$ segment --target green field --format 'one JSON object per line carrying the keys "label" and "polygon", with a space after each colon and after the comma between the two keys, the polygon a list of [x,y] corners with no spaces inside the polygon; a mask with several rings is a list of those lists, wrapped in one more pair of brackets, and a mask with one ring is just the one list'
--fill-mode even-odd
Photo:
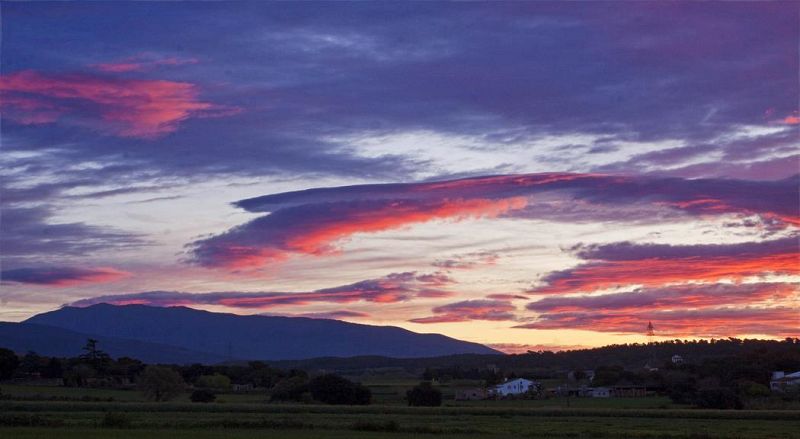
{"label": "green field", "polygon": [[[800,412],[789,410],[728,411],[691,409],[672,405],[666,398],[553,399],[543,400],[446,402],[446,406],[434,408],[416,408],[400,405],[398,399],[368,406],[339,406],[266,403],[266,396],[258,394],[221,394],[218,402],[208,404],[190,403],[185,395],[169,403],[145,402],[138,391],[2,385],[1,390],[6,399],[0,401],[0,437],[5,438],[270,438],[395,438],[575,438],[685,438],[800,439]],[[370,387],[393,388],[387,395],[403,389],[403,383],[371,383]]]}

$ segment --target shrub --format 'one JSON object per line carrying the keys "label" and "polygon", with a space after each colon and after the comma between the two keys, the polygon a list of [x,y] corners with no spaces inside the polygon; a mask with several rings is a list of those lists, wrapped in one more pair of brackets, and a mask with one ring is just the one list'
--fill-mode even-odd
{"label": "shrub", "polygon": [[303,395],[308,393],[308,382],[304,377],[298,376],[293,376],[295,377],[285,378],[277,383],[270,393],[270,401],[303,401]]}
{"label": "shrub", "polygon": [[131,425],[131,421],[129,417],[125,413],[119,412],[106,412],[101,423],[101,427],[106,428],[129,428]]}
{"label": "shrub", "polygon": [[430,407],[441,406],[442,402],[442,394],[440,390],[432,386],[431,382],[423,382],[406,392],[407,398],[409,406],[426,406]]}
{"label": "shrub", "polygon": [[216,398],[216,394],[212,391],[208,389],[198,389],[193,391],[190,397],[191,401],[194,402],[208,403],[213,402]]}
{"label": "shrub", "polygon": [[371,397],[371,391],[363,385],[356,383],[334,374],[327,374],[316,377],[310,381],[308,387],[312,397],[318,401],[328,404],[345,405],[366,405],[370,403]]}
{"label": "shrub", "polygon": [[723,409],[741,409],[743,405],[740,399],[732,389],[724,387],[717,387],[713,388],[706,388],[698,391],[695,403],[698,407],[704,408]]}
{"label": "shrub", "polygon": [[218,374],[200,376],[197,380],[195,384],[196,387],[201,388],[211,389],[219,392],[223,392],[229,390],[231,386],[231,382],[230,378],[224,375],[216,373]]}
{"label": "shrub", "polygon": [[156,366],[148,366],[143,373],[139,383],[140,387],[147,398],[154,401],[167,401],[174,398],[184,390],[185,384],[180,374],[168,367]]}

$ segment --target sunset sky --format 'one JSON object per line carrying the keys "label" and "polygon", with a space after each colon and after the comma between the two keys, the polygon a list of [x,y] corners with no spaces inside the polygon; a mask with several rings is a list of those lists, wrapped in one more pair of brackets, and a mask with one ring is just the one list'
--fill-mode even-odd
{"label": "sunset sky", "polygon": [[645,341],[646,324],[652,320],[658,339],[741,337],[781,338],[800,335],[800,146],[799,79],[800,2],[249,3],[159,3],[3,2],[0,92],[2,151],[0,158],[0,321],[18,321],[65,304],[84,306],[96,303],[175,305],[233,313],[318,317],[440,333],[512,352]]}

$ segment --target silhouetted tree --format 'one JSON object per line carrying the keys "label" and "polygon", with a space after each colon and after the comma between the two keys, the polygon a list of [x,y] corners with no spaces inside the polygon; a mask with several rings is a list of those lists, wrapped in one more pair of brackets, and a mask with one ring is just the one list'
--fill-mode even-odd
{"label": "silhouetted tree", "polygon": [[440,406],[442,403],[442,394],[440,390],[432,386],[431,382],[423,382],[406,392],[407,399],[410,406]]}
{"label": "silhouetted tree", "polygon": [[309,390],[312,397],[316,400],[327,404],[348,405],[366,405],[370,403],[371,397],[371,391],[363,385],[356,383],[334,374],[327,374],[316,377],[309,382]]}
{"label": "silhouetted tree", "polygon": [[270,401],[299,401],[303,400],[303,395],[308,393],[308,380],[301,376],[295,376],[293,377],[288,377],[281,380],[274,386],[270,393]]}
{"label": "silhouetted tree", "polygon": [[0,380],[8,379],[12,377],[19,365],[19,360],[17,356],[13,351],[4,348],[0,348]]}
{"label": "silhouetted tree", "polygon": [[180,394],[185,389],[185,384],[181,376],[171,368],[159,366],[148,366],[144,371],[140,379],[140,388],[148,399],[156,401],[166,401],[172,399]]}

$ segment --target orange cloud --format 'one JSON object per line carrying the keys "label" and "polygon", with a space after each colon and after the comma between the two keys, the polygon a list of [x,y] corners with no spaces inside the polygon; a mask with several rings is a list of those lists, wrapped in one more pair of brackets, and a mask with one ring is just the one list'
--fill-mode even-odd
{"label": "orange cloud", "polygon": [[749,307],[739,309],[729,308],[665,311],[652,311],[642,310],[638,312],[613,311],[563,313],[544,314],[532,323],[516,326],[516,328],[548,330],[553,329],[575,329],[626,334],[644,334],[648,322],[652,322],[657,335],[680,337],[725,337],[754,334],[761,334],[779,337],[797,336],[800,319],[796,308],[788,307],[779,307],[761,308]]}
{"label": "orange cloud", "polygon": [[481,199],[450,199],[437,202],[417,202],[408,200],[366,203],[323,204],[293,220],[292,225],[278,228],[283,234],[275,235],[266,230],[266,225],[275,220],[284,221],[277,212],[221,235],[196,243],[195,253],[207,265],[236,269],[254,268],[272,262],[283,260],[291,254],[323,255],[337,252],[336,244],[359,233],[373,233],[395,229],[436,220],[460,221],[468,218],[495,217],[507,212],[525,207],[527,203],[525,197],[513,197],[499,200]]}

